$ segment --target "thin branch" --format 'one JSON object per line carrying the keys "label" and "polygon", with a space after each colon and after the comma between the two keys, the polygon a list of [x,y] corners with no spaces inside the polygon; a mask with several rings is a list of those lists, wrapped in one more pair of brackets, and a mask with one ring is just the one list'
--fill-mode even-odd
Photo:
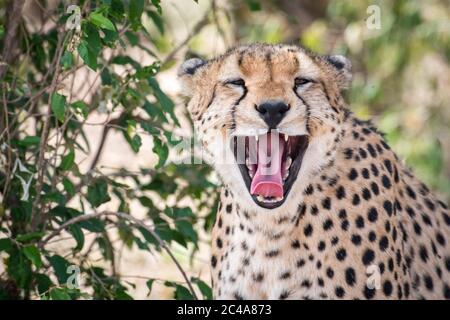
{"label": "thin branch", "polygon": [[164,249],[175,264],[178,269],[182,275],[195,299],[198,299],[191,282],[188,277],[186,273],[167,245],[160,237],[153,228],[147,225],[142,221],[128,214],[121,212],[102,211],[104,212],[100,212],[82,215],[73,218],[67,221],[61,225],[39,243],[38,245],[41,249],[53,238],[59,234],[70,226],[77,223],[95,218],[102,216],[115,216],[129,221],[138,226],[143,228],[151,234],[157,241],[160,246]]}
{"label": "thin branch", "polygon": [[[39,148],[39,154],[37,163],[36,167],[38,171],[38,176],[36,186],[36,195],[35,199],[33,203],[31,215],[32,219],[32,229],[34,230],[37,226],[39,222],[43,221],[43,219],[37,217],[36,211],[41,199],[41,192],[43,187],[45,170],[46,166],[44,165],[45,151],[47,147],[47,141],[50,129],[50,124],[52,111],[51,106],[51,99],[54,89],[53,89],[49,97],[47,113],[44,122],[41,137]],[[65,37],[60,34],[58,38],[58,42],[56,52],[56,59],[55,64],[56,64],[54,76],[52,80],[51,87],[55,89],[59,74],[60,66],[60,62],[64,48],[64,41]]]}
{"label": "thin branch", "polygon": [[97,150],[93,160],[90,166],[89,171],[90,172],[95,169],[96,166],[99,160],[104,147],[107,136],[112,125],[120,124],[120,123],[123,119],[125,117],[125,113],[122,113],[120,116],[107,122],[104,126],[102,132],[100,141],[99,146]]}
{"label": "thin branch", "polygon": [[175,56],[184,46],[188,44],[190,40],[202,30],[209,22],[209,15],[212,9],[208,9],[202,18],[193,28],[188,34],[185,39],[178,44],[163,60],[161,63],[163,65],[172,60]]}

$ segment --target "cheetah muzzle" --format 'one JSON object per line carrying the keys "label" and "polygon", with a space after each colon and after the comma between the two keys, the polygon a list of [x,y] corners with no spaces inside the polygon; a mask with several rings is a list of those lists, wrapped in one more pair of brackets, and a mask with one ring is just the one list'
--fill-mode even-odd
{"label": "cheetah muzzle", "polygon": [[302,164],[303,157],[308,145],[308,135],[296,136],[291,136],[275,131],[261,135],[233,137],[233,142],[232,147],[243,179],[248,190],[256,204],[264,208],[271,209],[278,207],[283,204],[296,178]]}

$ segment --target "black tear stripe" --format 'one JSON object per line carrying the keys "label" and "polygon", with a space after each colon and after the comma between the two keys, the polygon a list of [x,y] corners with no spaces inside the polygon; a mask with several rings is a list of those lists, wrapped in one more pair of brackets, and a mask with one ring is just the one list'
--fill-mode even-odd
{"label": "black tear stripe", "polygon": [[310,124],[309,125],[310,117],[310,112],[311,108],[309,104],[307,103],[305,99],[300,96],[297,92],[295,87],[294,86],[293,90],[295,94],[302,102],[305,105],[306,109],[306,129],[309,135],[311,135]]}
{"label": "black tear stripe", "polygon": [[246,96],[248,92],[247,88],[244,85],[243,89],[244,91],[243,93],[236,101],[232,106],[231,111],[232,122],[230,128],[233,132],[234,131],[236,127],[235,116],[236,108],[240,103]]}
{"label": "black tear stripe", "polygon": [[[212,95],[210,100],[206,107],[206,111],[214,101],[216,96],[216,94],[217,82],[214,86]],[[200,113],[197,117],[197,120],[201,120],[203,117],[204,113]]]}
{"label": "black tear stripe", "polygon": [[216,94],[217,82],[214,86],[213,91],[213,93],[209,102],[206,108],[207,110],[214,101],[216,96]]}
{"label": "black tear stripe", "polygon": [[[235,113],[237,105],[246,97],[248,89],[244,86],[243,89],[244,91],[241,97],[237,99],[235,103],[232,105],[231,110],[232,123],[231,124],[230,129],[234,131],[236,127],[235,118]],[[240,52],[239,51],[238,63],[239,69],[242,66],[244,57],[247,51],[248,50],[244,50]]]}

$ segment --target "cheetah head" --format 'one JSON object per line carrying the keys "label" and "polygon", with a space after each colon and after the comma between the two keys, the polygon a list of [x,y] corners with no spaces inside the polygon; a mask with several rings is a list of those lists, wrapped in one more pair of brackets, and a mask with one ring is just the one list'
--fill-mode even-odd
{"label": "cheetah head", "polygon": [[203,156],[216,170],[242,206],[258,210],[271,210],[283,207],[304,190],[309,179],[332,160],[343,113],[341,91],[348,86],[351,78],[350,63],[342,56],[319,56],[297,46],[254,44],[233,49],[219,57],[208,61],[195,58],[185,61],[178,71],[184,93],[190,98],[188,107],[197,135],[203,146]]}

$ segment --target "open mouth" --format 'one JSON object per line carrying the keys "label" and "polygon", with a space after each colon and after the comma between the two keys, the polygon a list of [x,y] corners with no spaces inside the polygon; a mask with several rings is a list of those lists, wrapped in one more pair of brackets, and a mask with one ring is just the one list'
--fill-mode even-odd
{"label": "open mouth", "polygon": [[289,136],[276,131],[272,131],[262,135],[248,136],[237,136],[233,137],[233,148],[235,157],[246,186],[255,203],[264,208],[271,209],[278,207],[284,202],[293,184],[296,179],[302,163],[303,157],[308,145],[308,136],[304,135],[296,136]]}

